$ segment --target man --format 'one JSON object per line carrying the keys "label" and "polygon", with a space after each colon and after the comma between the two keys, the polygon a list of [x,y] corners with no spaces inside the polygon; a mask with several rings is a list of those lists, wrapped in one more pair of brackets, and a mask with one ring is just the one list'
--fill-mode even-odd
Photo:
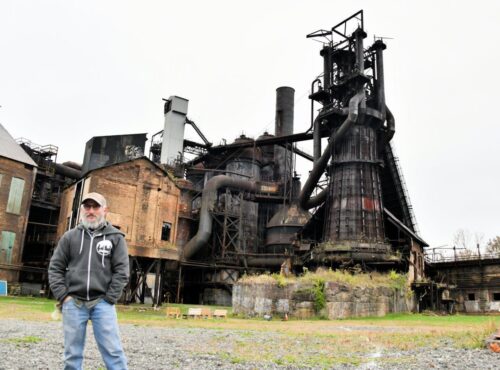
{"label": "man", "polygon": [[90,193],[83,197],[81,208],[81,223],[75,228],[66,232],[60,240],[49,265],[49,283],[54,296],[62,305],[64,337],[64,355],[65,369],[82,369],[83,355],[88,319],[92,321],[95,339],[107,369],[127,369],[127,362],[120,340],[115,306],[129,277],[129,265],[127,248],[123,233],[108,223],[105,219],[108,210],[105,197],[98,193]]}

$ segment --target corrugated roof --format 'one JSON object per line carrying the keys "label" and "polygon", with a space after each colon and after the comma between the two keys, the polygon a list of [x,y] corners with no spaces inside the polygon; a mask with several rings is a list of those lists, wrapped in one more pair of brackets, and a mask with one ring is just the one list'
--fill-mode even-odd
{"label": "corrugated roof", "polygon": [[4,157],[23,163],[36,167],[37,165],[25,151],[20,146],[3,126],[4,125],[0,124],[0,156]]}

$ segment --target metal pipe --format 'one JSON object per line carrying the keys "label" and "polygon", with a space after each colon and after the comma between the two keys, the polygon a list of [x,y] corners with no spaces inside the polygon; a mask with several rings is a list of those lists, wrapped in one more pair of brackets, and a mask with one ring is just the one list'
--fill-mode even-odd
{"label": "metal pipe", "polygon": [[321,155],[321,123],[320,121],[317,117],[314,121],[313,126],[314,126],[313,131],[313,155],[314,163],[316,163],[319,159]]}
{"label": "metal pipe", "polygon": [[[311,126],[304,132],[308,133],[312,128],[313,130],[314,118],[314,99],[311,99]],[[311,84],[311,96],[314,92],[314,85],[317,81],[320,87],[321,80],[318,78],[316,78]]]}
{"label": "metal pipe", "polygon": [[358,28],[354,33],[355,38],[356,58],[356,63],[358,67],[359,72],[362,74],[364,73],[364,56],[363,39],[368,35],[360,28]]}
{"label": "metal pipe", "polygon": [[376,68],[377,100],[377,106],[382,115],[382,119],[385,120],[386,111],[385,98],[385,84],[384,79],[383,56],[383,50],[386,49],[386,45],[380,40],[377,40],[373,46],[376,52]]}
{"label": "metal pipe", "polygon": [[246,258],[248,266],[279,266],[290,256],[283,256],[283,258],[273,257],[275,258],[263,257],[252,257]]}
{"label": "metal pipe", "polygon": [[212,145],[212,143],[210,143],[201,131],[197,126],[194,121],[193,121],[186,117],[186,121],[185,122],[191,125],[200,137],[204,142],[207,147],[208,145],[208,147]]}
{"label": "metal pipe", "polygon": [[331,47],[325,45],[321,51],[319,55],[323,56],[324,68],[323,86],[324,90],[328,91],[331,85],[332,60],[331,55]]}
{"label": "metal pipe", "polygon": [[182,251],[182,260],[189,259],[189,258],[199,251],[199,250],[208,240],[212,231],[212,218],[209,212],[214,209],[217,199],[218,190],[222,188],[229,188],[257,193],[258,192],[273,193],[277,191],[264,184],[261,184],[255,181],[249,181],[246,179],[238,179],[224,175],[219,175],[211,178],[206,184],[202,194],[202,202],[200,212],[200,217],[198,230],[196,234],[184,247]]}
{"label": "metal pipe", "polygon": [[[343,137],[350,128],[352,124],[358,120],[359,114],[359,105],[366,106],[365,97],[365,90],[360,90],[357,94],[352,97],[349,102],[349,109],[348,116],[336,132],[332,132],[328,144],[320,158],[315,163],[311,172],[299,196],[299,203],[301,208],[305,209],[309,209],[315,206],[311,201],[310,196],[326,167],[331,157],[332,150]],[[324,196],[322,191],[317,197],[313,198],[317,202],[320,195],[326,199],[325,194]]]}
{"label": "metal pipe", "polygon": [[83,172],[76,169],[62,164],[56,163],[55,166],[55,172],[62,175],[72,179],[79,179]]}
{"label": "metal pipe", "polygon": [[386,143],[390,142],[395,133],[395,119],[392,113],[389,108],[385,105],[386,116],[387,126],[387,130]]}

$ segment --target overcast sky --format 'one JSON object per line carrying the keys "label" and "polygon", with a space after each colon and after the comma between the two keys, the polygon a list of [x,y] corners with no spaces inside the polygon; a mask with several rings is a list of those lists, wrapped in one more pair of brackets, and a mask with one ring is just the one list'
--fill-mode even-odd
{"label": "overcast sky", "polygon": [[[310,102],[308,97],[311,81],[322,72],[321,44],[306,38],[306,34],[331,27],[360,9],[364,9],[367,42],[373,42],[373,35],[388,37],[385,54],[386,100],[396,119],[396,134],[393,140],[403,171],[422,237],[433,246],[452,244],[452,236],[459,227],[484,234],[486,240],[500,234],[500,168],[500,128],[498,117],[500,77],[495,65],[500,59],[500,2],[477,0],[473,2],[439,1],[275,1],[188,1],[1,0],[0,8],[0,121],[14,137],[25,137],[38,144],[53,144],[59,147],[58,162],[70,160],[82,163],[85,142],[94,136],[148,132],[148,137],[163,128],[163,98],[176,95],[189,99],[189,116],[215,145],[225,138],[229,143],[242,133],[252,137],[274,130],[275,91],[281,85],[295,88],[295,132],[302,132],[310,126]],[[199,140],[191,128],[187,128],[186,137]],[[310,144],[300,143],[302,149],[312,152]]]}

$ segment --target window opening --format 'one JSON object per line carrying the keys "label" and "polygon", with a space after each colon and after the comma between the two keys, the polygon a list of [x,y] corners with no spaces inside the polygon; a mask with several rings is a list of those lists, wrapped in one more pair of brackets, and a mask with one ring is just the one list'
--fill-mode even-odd
{"label": "window opening", "polygon": [[172,223],[164,222],[163,223],[161,234],[161,240],[165,241],[169,241],[170,240],[171,224]]}

